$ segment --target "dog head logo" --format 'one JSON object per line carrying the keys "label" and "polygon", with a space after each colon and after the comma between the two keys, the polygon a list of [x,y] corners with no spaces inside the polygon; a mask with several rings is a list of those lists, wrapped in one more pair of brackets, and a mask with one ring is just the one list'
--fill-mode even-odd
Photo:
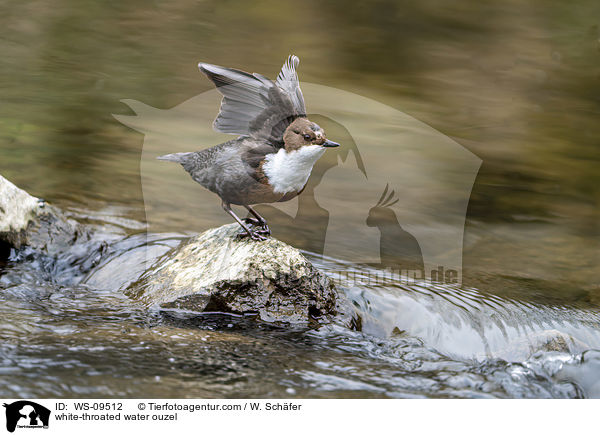
{"label": "dog head logo", "polygon": [[17,427],[22,428],[48,428],[51,411],[43,406],[31,401],[18,401],[10,404],[6,404],[2,405],[6,408],[6,427],[9,432],[14,432]]}

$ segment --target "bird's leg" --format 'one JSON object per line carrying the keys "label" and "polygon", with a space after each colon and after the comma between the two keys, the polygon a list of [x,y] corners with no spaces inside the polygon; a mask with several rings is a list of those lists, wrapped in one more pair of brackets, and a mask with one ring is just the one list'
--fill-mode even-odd
{"label": "bird's leg", "polygon": [[237,237],[249,237],[255,240],[261,241],[267,238],[262,235],[251,231],[249,227],[234,213],[229,204],[223,201],[222,204],[222,208],[230,215],[236,220],[236,222],[240,224],[247,234],[241,234]]}
{"label": "bird's leg", "polygon": [[260,226],[262,228],[258,232],[262,234],[270,235],[271,233],[266,221],[266,220],[251,207],[248,205],[243,206],[257,219],[247,218],[246,217],[245,222],[256,226]]}
{"label": "bird's leg", "polygon": [[243,206],[256,218],[260,226],[265,226],[267,222],[266,221],[266,220],[251,207],[248,205]]}

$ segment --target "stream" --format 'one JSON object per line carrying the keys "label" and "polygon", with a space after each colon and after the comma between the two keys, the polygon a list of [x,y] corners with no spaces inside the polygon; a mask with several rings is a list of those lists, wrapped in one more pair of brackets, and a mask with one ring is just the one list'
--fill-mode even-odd
{"label": "stream", "polygon": [[[268,0],[259,2],[207,1],[156,2],[7,0],[0,7],[0,174],[21,188],[97,229],[95,238],[52,259],[27,250],[0,254],[0,394],[5,397],[160,397],[181,398],[310,397],[349,398],[446,397],[545,398],[600,397],[600,122],[599,1],[477,2],[473,0],[404,2],[389,0],[359,2],[306,0],[300,14],[296,2]],[[186,238],[231,221],[215,195],[196,185],[178,165],[154,159],[161,154],[202,149],[234,138],[211,130],[221,98],[196,65],[203,62],[257,72],[274,79],[290,53],[300,57],[298,72],[309,116],[342,146],[328,151],[315,166],[305,190],[295,202],[258,206],[277,238],[296,247],[335,281],[362,317],[360,332],[335,322],[315,329],[268,324],[249,316],[142,310],[121,291],[156,259]],[[428,279],[438,274],[450,279],[405,282],[387,274],[402,246],[411,246]]]}

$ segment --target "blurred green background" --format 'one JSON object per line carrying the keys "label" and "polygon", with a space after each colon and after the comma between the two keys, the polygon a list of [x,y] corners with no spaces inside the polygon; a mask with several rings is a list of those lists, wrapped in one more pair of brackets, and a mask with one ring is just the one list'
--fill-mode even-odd
{"label": "blurred green background", "polygon": [[128,218],[145,219],[139,175],[139,159],[144,136],[115,121],[111,113],[131,114],[119,100],[129,98],[160,108],[169,108],[213,86],[197,70],[198,60],[274,75],[290,52],[301,57],[300,80],[336,87],[368,97],[407,113],[455,140],[484,160],[473,190],[467,218],[464,265],[465,283],[512,297],[583,303],[600,303],[600,3],[596,0],[582,0],[571,4],[557,0],[535,1],[341,1],[124,1],[58,0],[54,2],[9,0],[0,4],[0,173],[31,193],[61,205],[99,209],[116,205]]}

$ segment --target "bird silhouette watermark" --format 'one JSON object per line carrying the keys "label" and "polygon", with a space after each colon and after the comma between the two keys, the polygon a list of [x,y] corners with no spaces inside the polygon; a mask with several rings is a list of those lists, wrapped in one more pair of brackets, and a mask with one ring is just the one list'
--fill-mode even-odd
{"label": "bird silhouette watermark", "polygon": [[[329,150],[316,160],[300,193],[288,201],[256,205],[241,221],[256,228],[265,225],[256,215],[267,221],[273,236],[307,251],[330,265],[337,261],[348,262],[368,269],[375,280],[406,276],[414,280],[460,284],[462,279],[463,235],[469,196],[482,160],[453,140],[402,111],[368,98],[332,87],[302,82],[302,94],[306,104],[306,116],[341,146]],[[157,109],[134,100],[123,100],[135,113],[131,115],[113,115],[122,123],[144,134],[140,166],[141,179],[149,231],[173,231],[196,233],[227,222],[216,195],[189,181],[188,175],[175,165],[168,165],[156,160],[160,155],[204,150],[229,138],[222,133],[211,129],[225,90],[221,87],[195,96],[170,109]],[[260,81],[269,89],[268,78],[261,76]],[[287,184],[280,178],[288,172],[278,173],[280,186]],[[327,267],[335,275],[336,267]]]}

